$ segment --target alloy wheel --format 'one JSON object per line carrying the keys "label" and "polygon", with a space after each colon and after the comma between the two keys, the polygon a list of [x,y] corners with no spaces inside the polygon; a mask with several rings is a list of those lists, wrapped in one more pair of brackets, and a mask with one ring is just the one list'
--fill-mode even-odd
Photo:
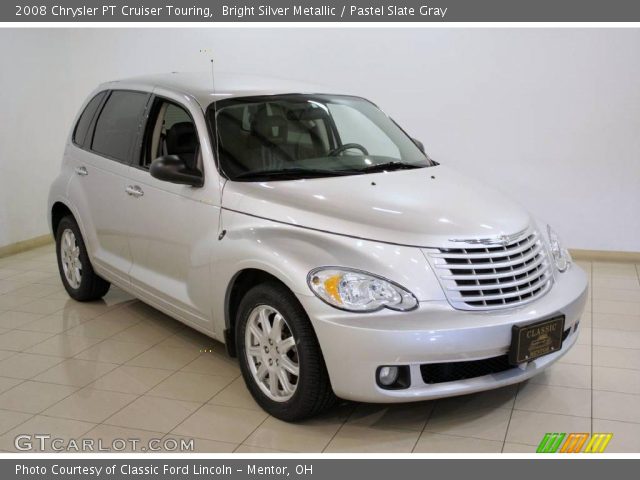
{"label": "alloy wheel", "polygon": [[80,258],[80,248],[77,242],[75,235],[71,229],[65,229],[62,234],[60,244],[60,255],[63,271],[66,279],[70,287],[77,290],[80,286],[82,281],[82,264]]}
{"label": "alloy wheel", "polygon": [[273,307],[266,305],[258,305],[250,312],[247,322],[245,333],[245,355],[254,380],[264,394],[272,400],[282,402],[289,400],[295,393],[299,382],[300,368],[296,342],[292,332],[285,318]]}

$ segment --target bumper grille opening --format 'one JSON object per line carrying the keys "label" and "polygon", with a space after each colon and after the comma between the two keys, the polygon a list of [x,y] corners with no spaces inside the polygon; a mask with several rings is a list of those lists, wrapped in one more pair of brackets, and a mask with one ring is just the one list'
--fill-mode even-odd
{"label": "bumper grille opening", "polygon": [[442,248],[435,252],[430,252],[429,256],[442,284],[448,299],[455,308],[466,310],[485,310],[510,307],[526,303],[545,293],[551,285],[552,279],[551,267],[548,261],[544,247],[535,231],[502,246],[474,246],[467,248]]}
{"label": "bumper grille opening", "polygon": [[[480,360],[470,361],[440,363],[424,364],[420,366],[420,370],[423,382],[426,384],[433,384],[464,380],[502,372],[515,368],[518,368],[509,364],[508,355],[499,356]],[[571,327],[563,332],[563,343],[571,331]]]}
{"label": "bumper grille opening", "polygon": [[420,369],[423,381],[427,384],[435,384],[468,379],[505,371],[515,367],[509,364],[507,355],[500,356],[481,360],[460,362],[429,364],[425,364],[421,365]]}

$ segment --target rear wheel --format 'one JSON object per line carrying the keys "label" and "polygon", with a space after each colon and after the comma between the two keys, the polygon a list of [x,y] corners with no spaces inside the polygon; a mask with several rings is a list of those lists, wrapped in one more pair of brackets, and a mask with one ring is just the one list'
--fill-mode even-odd
{"label": "rear wheel", "polygon": [[236,322],[236,346],[245,383],[258,404],[271,415],[286,421],[296,421],[318,414],[333,405],[335,400],[318,341],[306,313],[295,297],[284,287],[274,283],[265,283],[252,288],[241,301]]}
{"label": "rear wheel", "polygon": [[109,291],[110,283],[98,276],[92,268],[80,230],[73,216],[66,216],[58,224],[56,235],[56,246],[58,265],[62,282],[68,294],[77,301],[89,301],[101,298]]}

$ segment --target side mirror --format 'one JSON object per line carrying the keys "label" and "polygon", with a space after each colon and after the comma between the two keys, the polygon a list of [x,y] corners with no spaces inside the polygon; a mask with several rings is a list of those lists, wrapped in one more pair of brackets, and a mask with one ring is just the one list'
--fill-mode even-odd
{"label": "side mirror", "polygon": [[204,184],[203,174],[199,169],[190,167],[187,162],[177,155],[166,155],[153,160],[150,166],[150,172],[151,176],[160,180],[178,184],[189,185],[195,187],[202,187]]}
{"label": "side mirror", "polygon": [[426,154],[424,144],[420,141],[414,138],[412,138],[412,140],[416,146],[420,149],[421,152]]}

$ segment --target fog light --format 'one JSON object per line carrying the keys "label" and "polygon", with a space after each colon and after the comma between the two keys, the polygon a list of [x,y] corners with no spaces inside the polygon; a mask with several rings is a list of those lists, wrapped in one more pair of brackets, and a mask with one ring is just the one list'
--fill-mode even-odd
{"label": "fog light", "polygon": [[398,367],[394,366],[384,366],[379,369],[378,376],[379,383],[383,386],[389,386],[395,383],[398,377],[399,371]]}

